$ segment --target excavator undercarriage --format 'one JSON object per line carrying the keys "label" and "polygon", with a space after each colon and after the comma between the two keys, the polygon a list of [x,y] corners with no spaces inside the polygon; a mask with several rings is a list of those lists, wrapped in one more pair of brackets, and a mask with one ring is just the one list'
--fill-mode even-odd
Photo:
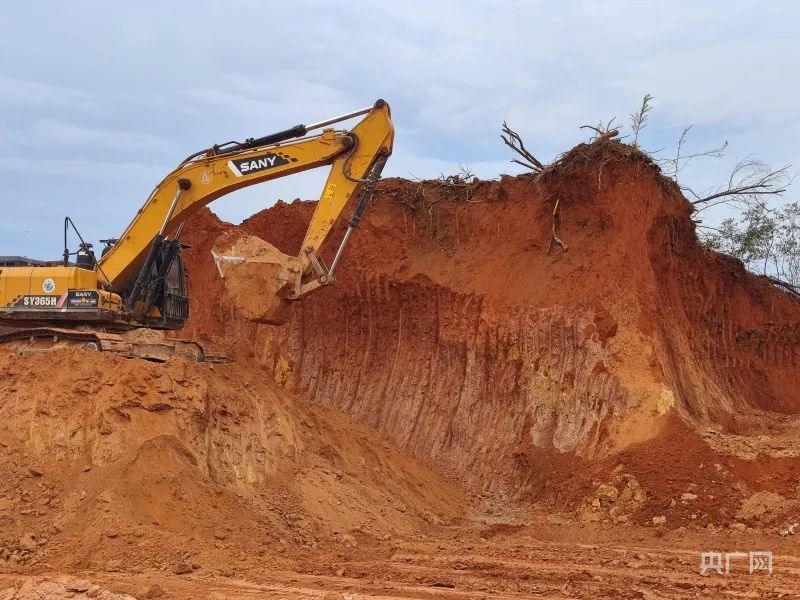
{"label": "excavator undercarriage", "polygon": [[223,349],[209,342],[168,338],[162,332],[155,330],[139,329],[114,333],[99,329],[85,328],[77,329],[50,327],[32,327],[22,328],[0,327],[0,345],[23,355],[33,355],[60,349],[79,348],[92,351],[113,353],[128,358],[139,358],[156,362],[164,362],[174,357],[181,357],[199,362],[225,362],[228,358]]}

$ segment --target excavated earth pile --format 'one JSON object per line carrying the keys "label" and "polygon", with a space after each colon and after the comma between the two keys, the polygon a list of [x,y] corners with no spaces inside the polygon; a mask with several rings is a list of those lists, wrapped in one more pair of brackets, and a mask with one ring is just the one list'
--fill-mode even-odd
{"label": "excavated earth pile", "polygon": [[209,365],[174,359],[163,365],[82,351],[64,351],[22,359],[14,353],[0,350],[0,547],[0,565],[14,572],[101,570],[105,571],[239,574],[266,562],[280,567],[309,561],[303,551],[323,553],[326,548],[356,549],[358,535],[379,539],[399,532],[420,531],[452,520],[463,512],[463,494],[413,458],[388,446],[377,434],[324,407],[305,405],[253,370],[237,364]]}
{"label": "excavated earth pile", "polygon": [[[799,387],[800,302],[745,270],[737,260],[707,250],[698,242],[689,202],[643,153],[613,141],[577,146],[543,174],[470,184],[384,180],[338,271],[336,285],[295,306],[291,322],[282,328],[255,325],[241,317],[215,277],[208,250],[222,233],[265,238],[285,253],[297,253],[314,204],[309,202],[280,203],[233,228],[207,212],[197,216],[189,229],[191,282],[216,300],[195,308],[187,333],[224,336],[285,386],[310,401],[336,408],[384,433],[402,447],[473,490],[499,498],[544,498],[578,510],[595,497],[595,486],[625,474],[649,499],[632,505],[643,521],[664,513],[676,525],[704,513],[707,522],[734,518],[742,501],[764,489],[792,498],[797,492]],[[685,493],[713,499],[701,512],[674,501]]]}

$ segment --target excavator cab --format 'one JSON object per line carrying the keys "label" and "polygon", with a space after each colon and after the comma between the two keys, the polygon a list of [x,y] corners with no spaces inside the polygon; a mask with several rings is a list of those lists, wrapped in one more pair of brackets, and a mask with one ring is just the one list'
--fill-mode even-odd
{"label": "excavator cab", "polygon": [[79,249],[76,254],[76,258],[75,262],[77,267],[89,270],[93,270],[97,263],[96,258],[92,249],[93,245],[91,243],[83,242],[79,245]]}

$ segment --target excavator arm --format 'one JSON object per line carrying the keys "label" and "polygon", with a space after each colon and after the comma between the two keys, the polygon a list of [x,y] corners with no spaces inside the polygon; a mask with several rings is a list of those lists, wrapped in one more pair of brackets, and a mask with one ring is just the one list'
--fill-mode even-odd
{"label": "excavator arm", "polygon": [[[332,168],[308,228],[300,253],[295,258],[283,255],[286,283],[283,294],[289,299],[297,299],[319,287],[333,282],[333,272],[352,229],[357,225],[383,167],[392,150],[394,132],[388,104],[380,99],[371,107],[308,126],[302,125],[263,138],[217,146],[191,156],[161,181],[123,233],[97,264],[99,282],[107,289],[125,296],[130,312],[146,313],[150,307],[146,297],[149,277],[153,277],[155,263],[171,242],[175,246],[187,219],[198,210],[224,195],[242,188],[326,165]],[[330,268],[323,266],[317,254],[352,198],[361,194]],[[329,126],[341,121],[363,115],[363,119],[350,130],[335,130]],[[319,134],[308,134],[321,129]]]}

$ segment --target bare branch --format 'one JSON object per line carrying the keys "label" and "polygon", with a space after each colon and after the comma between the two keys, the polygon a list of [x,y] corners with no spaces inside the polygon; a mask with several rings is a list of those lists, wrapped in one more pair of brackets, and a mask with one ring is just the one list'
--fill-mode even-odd
{"label": "bare branch", "polygon": [[[689,132],[690,132],[694,126],[690,125],[684,128],[678,141],[675,158],[656,159],[656,163],[661,167],[664,174],[673,178],[679,184],[679,174],[693,159],[700,157],[709,157],[718,158],[723,156],[728,145],[727,141],[718,147],[690,154],[683,154]],[[688,188],[681,188],[693,194],[698,198],[700,197]]]}
{"label": "bare branch", "polygon": [[544,168],[543,164],[525,148],[524,143],[520,135],[509,127],[505,121],[502,123],[502,130],[505,135],[501,134],[501,138],[507,146],[508,146],[523,158],[525,162],[513,158],[512,161],[525,167],[539,174]]}
{"label": "bare branch", "polygon": [[788,183],[788,165],[776,170],[772,170],[762,162],[751,158],[747,158],[738,162],[732,171],[727,183],[726,187],[703,197],[691,192],[697,199],[691,202],[695,206],[702,205],[702,209],[708,208],[713,205],[729,202],[739,202],[753,204],[762,204],[760,196],[781,195],[786,191]]}
{"label": "bare branch", "polygon": [[796,286],[777,278],[771,276],[767,276],[767,279],[774,285],[785,290],[795,297],[800,298],[800,289]]}
{"label": "bare branch", "polygon": [[613,128],[613,123],[617,117],[612,117],[607,123],[599,122],[596,126],[590,125],[583,125],[578,129],[588,129],[594,131],[597,135],[590,140],[593,143],[615,138],[619,135],[619,131],[617,128]]}
{"label": "bare branch", "polygon": [[690,125],[685,127],[682,133],[678,142],[677,147],[676,156],[674,166],[674,177],[677,184],[678,182],[678,175],[681,169],[680,167],[681,151],[686,139],[687,135],[693,126],[694,125]]}
{"label": "bare branch", "polygon": [[534,171],[538,171],[538,168],[533,165],[527,163],[523,161],[516,159],[512,159],[511,162],[516,163],[529,169]]}

